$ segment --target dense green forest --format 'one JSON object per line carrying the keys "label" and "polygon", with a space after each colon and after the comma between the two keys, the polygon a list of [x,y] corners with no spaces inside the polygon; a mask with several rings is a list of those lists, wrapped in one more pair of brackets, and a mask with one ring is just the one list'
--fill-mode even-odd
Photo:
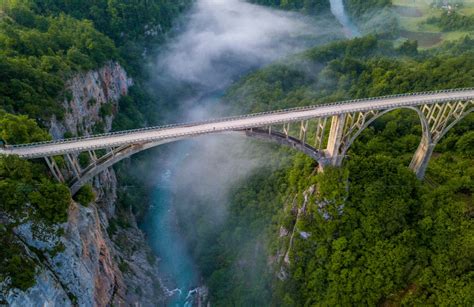
{"label": "dense green forest", "polygon": [[[393,111],[378,120],[362,134],[350,150],[343,168],[326,170],[323,174],[317,174],[315,163],[309,158],[283,150],[273,163],[279,163],[276,172],[270,167],[257,170],[252,177],[235,188],[230,204],[229,220],[216,237],[198,226],[196,241],[211,242],[212,249],[194,248],[206,281],[210,288],[211,300],[216,306],[252,306],[279,305],[283,302],[285,306],[407,304],[470,305],[474,303],[472,271],[473,267],[472,240],[474,232],[472,217],[474,118],[471,114],[448,134],[437,147],[425,181],[419,182],[407,166],[420,141],[421,131],[417,114],[409,111]],[[244,113],[319,103],[341,99],[358,98],[408,92],[472,86],[474,78],[474,40],[468,38],[431,52],[418,52],[414,43],[408,42],[396,49],[388,42],[369,36],[309,50],[301,55],[270,66],[248,76],[230,90],[226,100]],[[278,238],[281,224],[289,231],[296,230],[289,257],[288,277],[283,282],[276,277],[284,265],[276,255],[288,246],[288,238]],[[295,207],[302,208],[305,194],[314,184],[316,191],[309,198],[304,214],[297,215]],[[200,221],[198,212],[193,220]],[[300,233],[309,234],[305,239]]]}
{"label": "dense green forest", "polygon": [[135,41],[148,36],[159,36],[162,38],[171,27],[175,16],[186,7],[186,3],[191,2],[188,0],[179,0],[175,1],[169,0],[145,1],[91,0],[82,1],[76,0],[71,1],[63,0],[46,0],[39,2],[35,1],[35,11],[42,14],[48,14],[59,15],[63,13],[67,14],[76,19],[87,19],[92,21],[96,29],[110,37],[121,45],[125,44],[129,40]]}
{"label": "dense green forest", "polygon": [[375,33],[382,34],[388,37],[395,38],[399,35],[400,27],[398,17],[391,8],[392,4],[392,0],[343,0],[345,5],[346,12],[355,23],[361,32],[367,34]]}
{"label": "dense green forest", "polygon": [[230,89],[229,96],[233,104],[237,105],[244,112],[257,112],[294,106],[303,106],[318,102],[326,102],[344,99],[369,97],[401,93],[449,88],[466,87],[472,86],[473,62],[473,39],[467,37],[455,44],[448,45],[431,52],[419,53],[416,48],[416,42],[407,41],[396,49],[391,42],[379,39],[375,36],[368,36],[364,38],[338,42],[306,51],[303,55],[294,57],[287,62],[278,63],[255,73],[245,78],[236,86]]}
{"label": "dense green forest", "polygon": [[43,15],[58,16],[65,14],[80,20],[86,19],[91,21],[96,29],[114,40],[122,58],[124,59],[123,63],[129,73],[131,73],[136,77],[141,77],[142,57],[144,50],[153,50],[158,44],[162,42],[171,28],[176,17],[190,4],[192,0],[163,0],[145,1],[135,0],[131,1],[109,0],[89,0],[85,1],[75,0],[71,1],[65,0],[47,0],[45,1],[32,1],[34,11]]}
{"label": "dense green forest", "polygon": [[78,20],[63,14],[57,17],[47,17],[35,14],[27,3],[19,4],[11,3],[5,7],[4,15],[0,20],[0,92],[0,105],[6,112],[25,114],[33,118],[41,120],[48,120],[53,114],[62,119],[63,112],[59,97],[64,94],[64,79],[75,71],[91,69],[99,66],[110,60],[117,59],[118,55],[112,40],[96,30],[91,22]]}

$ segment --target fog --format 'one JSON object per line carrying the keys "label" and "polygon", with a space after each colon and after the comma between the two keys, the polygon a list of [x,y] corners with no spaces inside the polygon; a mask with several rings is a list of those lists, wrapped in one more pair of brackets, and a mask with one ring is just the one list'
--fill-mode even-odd
{"label": "fog", "polygon": [[[174,36],[161,51],[153,65],[154,89],[168,99],[167,104],[173,106],[169,118],[188,121],[213,117],[225,113],[225,106],[220,105],[220,97],[229,86],[247,72],[316,44],[320,41],[327,41],[330,35],[341,37],[342,30],[337,27],[332,17],[315,19],[292,13],[273,10],[237,0],[199,0],[180,22]],[[169,273],[175,275],[177,287],[186,288],[198,281],[198,272],[182,272],[193,267],[190,255],[182,245],[190,240],[201,224],[205,222],[207,231],[224,223],[228,213],[228,193],[237,182],[243,180],[260,167],[267,164],[265,156],[243,137],[223,135],[203,137],[174,144],[166,148],[166,157],[158,162],[155,169],[157,179],[154,204],[165,208],[149,212],[160,216],[149,217],[144,230],[166,232],[149,234],[156,251],[174,271]],[[163,174],[168,174],[165,181],[161,180]],[[204,220],[192,220],[197,215]],[[160,240],[160,236],[165,236],[168,240]]]}
{"label": "fog", "polygon": [[[225,90],[245,73],[281,58],[303,50],[318,43],[319,39],[333,35],[341,37],[341,29],[330,26],[335,24],[332,16],[314,18],[295,13],[271,9],[238,0],[198,0],[190,11],[181,21],[177,34],[163,49],[152,68],[156,79],[155,86],[163,91],[168,91],[168,98],[172,100],[174,105],[171,117],[184,121],[189,121],[212,118],[226,113],[226,106],[220,105],[220,97]],[[235,182],[251,173],[254,168],[262,164],[264,159],[245,156],[245,152],[250,151],[250,143],[241,137],[234,137],[230,143],[221,138],[211,137],[200,137],[198,141],[188,142],[184,145],[177,144],[174,150],[189,152],[188,157],[180,162],[179,167],[173,172],[176,176],[176,195],[182,192],[200,199],[212,195],[220,203],[224,203],[224,194]],[[222,217],[225,210],[220,207],[215,210]]]}
{"label": "fog", "polygon": [[[224,88],[241,72],[300,50],[311,41],[302,41],[301,37],[314,38],[333,32],[335,30],[317,26],[318,22],[297,14],[272,10],[237,0],[198,0],[191,12],[184,18],[185,22],[182,31],[159,58],[156,73],[175,80],[201,85],[210,88]],[[326,20],[321,20],[318,24],[322,25]]]}

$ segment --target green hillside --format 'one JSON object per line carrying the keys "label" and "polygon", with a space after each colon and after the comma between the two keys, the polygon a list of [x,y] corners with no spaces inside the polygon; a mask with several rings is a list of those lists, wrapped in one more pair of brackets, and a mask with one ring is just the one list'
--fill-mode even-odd
{"label": "green hillside", "polygon": [[[474,230],[472,222],[473,204],[472,200],[474,167],[473,163],[474,119],[472,114],[447,135],[437,147],[425,181],[419,182],[407,166],[420,141],[421,129],[416,113],[408,111],[393,111],[378,120],[362,134],[350,150],[343,168],[326,170],[323,174],[316,174],[314,161],[300,154],[294,155],[285,150],[272,163],[280,163],[281,170],[275,173],[271,169],[261,169],[250,179],[236,188],[231,201],[231,218],[216,239],[201,234],[200,240],[214,242],[213,250],[198,253],[200,264],[206,267],[206,282],[210,287],[211,299],[217,306],[242,305],[270,305],[300,306],[406,304],[473,305],[473,266],[472,241]],[[474,41],[467,39],[434,52],[417,52],[410,44],[395,49],[389,42],[368,37],[312,49],[288,61],[275,64],[248,76],[230,90],[227,102],[252,112],[320,103],[342,99],[367,97],[408,92],[472,86],[474,78]],[[283,263],[275,256],[288,248],[288,237],[279,238],[280,226],[296,231],[291,250],[287,279],[282,282],[276,277]],[[303,214],[297,215],[294,209],[303,207],[305,193],[314,185],[317,192],[311,194]],[[306,239],[300,236],[301,231],[310,235]],[[259,255],[249,259],[247,254]]]}

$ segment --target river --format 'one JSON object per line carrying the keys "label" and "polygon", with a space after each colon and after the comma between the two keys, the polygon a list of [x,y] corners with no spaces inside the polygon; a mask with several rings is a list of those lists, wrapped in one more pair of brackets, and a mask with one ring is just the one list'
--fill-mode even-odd
{"label": "river", "polygon": [[[198,0],[179,24],[178,33],[164,47],[154,65],[155,82],[153,86],[173,103],[173,113],[168,116],[171,120],[196,120],[225,114],[227,109],[219,104],[219,99],[226,89],[243,75],[266,64],[314,45],[327,41],[329,37],[341,38],[341,29],[334,30],[334,19],[310,18],[298,14],[269,9],[237,0]],[[199,269],[191,255],[187,240],[180,228],[192,229],[196,221],[179,219],[177,211],[198,210],[208,212],[210,226],[224,222],[227,214],[225,205],[227,191],[261,162],[245,155],[245,144],[239,139],[228,141],[218,137],[204,137],[197,140],[181,142],[167,146],[156,168],[157,178],[153,194],[153,201],[141,227],[147,235],[150,244],[161,260],[162,271],[171,279],[170,293],[174,294],[171,306],[191,305],[192,298],[187,295],[200,284]],[[347,27],[347,17],[339,7],[332,7],[333,14],[343,26]],[[178,195],[186,195],[187,202],[179,200]],[[331,1],[331,5],[342,5],[342,1]]]}
{"label": "river", "polygon": [[344,5],[343,0],[330,0],[331,10],[332,14],[336,17],[340,24],[343,26],[345,34],[348,38],[351,38],[360,36],[360,33],[358,29],[352,21],[346,12]]}

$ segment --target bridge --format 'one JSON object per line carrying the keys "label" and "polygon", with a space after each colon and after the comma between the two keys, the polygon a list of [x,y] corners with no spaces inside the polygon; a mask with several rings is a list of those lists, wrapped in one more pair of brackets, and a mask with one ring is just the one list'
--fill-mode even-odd
{"label": "bridge", "polygon": [[[422,139],[409,166],[421,180],[424,176],[427,166],[435,146],[447,131],[474,109],[474,88],[468,88],[388,96],[344,101],[326,104],[216,119],[200,122],[171,125],[116,132],[91,136],[44,142],[9,146],[0,149],[0,154],[9,155],[17,155],[22,158],[31,159],[44,158],[53,175],[58,181],[65,182],[67,175],[72,194],[76,193],[82,186],[105,169],[134,154],[153,147],[180,140],[209,134],[228,133],[240,133],[250,137],[274,141],[303,152],[317,161],[321,169],[328,165],[340,166],[349,148],[359,134],[378,118],[392,110],[405,108],[415,111],[418,115],[422,128]],[[78,155],[84,153],[88,155],[89,165],[83,168],[78,161]],[[58,166],[56,156],[63,156],[67,166],[67,172]]]}

